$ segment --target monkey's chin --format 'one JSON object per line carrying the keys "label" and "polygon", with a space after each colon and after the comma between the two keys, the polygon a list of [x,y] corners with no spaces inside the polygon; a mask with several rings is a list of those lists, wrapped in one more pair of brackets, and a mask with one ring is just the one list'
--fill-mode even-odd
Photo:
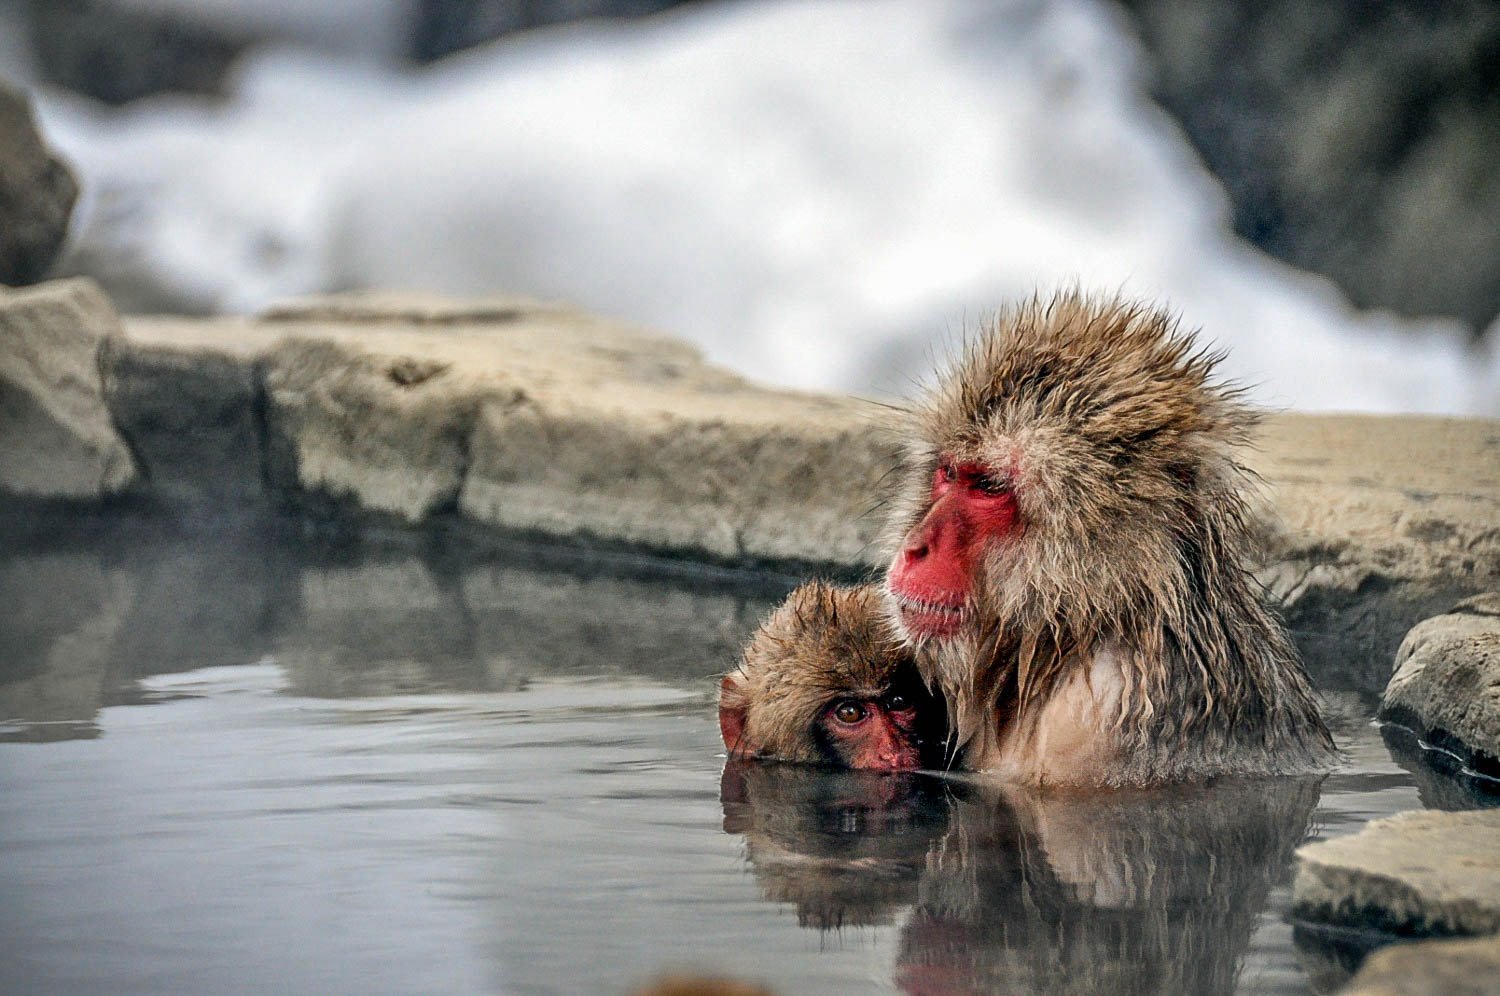
{"label": "monkey's chin", "polygon": [[963,627],[967,619],[966,607],[927,602],[898,595],[896,601],[898,620],[908,639],[914,642],[940,642],[955,636]]}

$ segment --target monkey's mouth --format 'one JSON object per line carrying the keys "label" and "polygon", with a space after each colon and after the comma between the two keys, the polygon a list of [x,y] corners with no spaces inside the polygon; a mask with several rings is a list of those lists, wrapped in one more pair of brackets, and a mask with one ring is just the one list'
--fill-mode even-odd
{"label": "monkey's mouth", "polygon": [[968,614],[966,603],[952,604],[934,602],[898,595],[896,599],[901,625],[912,638],[925,640],[945,638],[954,634],[964,625]]}

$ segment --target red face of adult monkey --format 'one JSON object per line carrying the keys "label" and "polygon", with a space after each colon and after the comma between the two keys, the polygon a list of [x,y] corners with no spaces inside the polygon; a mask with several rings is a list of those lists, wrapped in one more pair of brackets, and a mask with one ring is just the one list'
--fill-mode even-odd
{"label": "red face of adult monkey", "polygon": [[741,666],[723,679],[720,696],[720,730],[731,757],[772,759],[885,771],[915,770],[940,764],[945,728],[942,705],[921,683],[912,658],[883,615],[882,596],[878,587],[839,588],[816,582],[800,586],[761,627],[746,648]]}
{"label": "red face of adult monkey", "polygon": [[1249,574],[1243,470],[1232,455],[1257,420],[1235,393],[1210,379],[1217,357],[1203,351],[1161,310],[1067,294],[1007,311],[969,345],[963,358],[915,412],[908,434],[906,485],[890,522],[889,612],[916,653],[922,674],[944,692],[966,766],[1037,784],[1145,783],[1231,772],[1304,771],[1328,766],[1333,750],[1293,647],[1262,605]]}

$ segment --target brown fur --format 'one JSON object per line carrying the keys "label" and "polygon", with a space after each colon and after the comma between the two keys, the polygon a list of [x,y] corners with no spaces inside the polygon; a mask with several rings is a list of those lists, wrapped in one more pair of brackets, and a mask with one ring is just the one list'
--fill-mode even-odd
{"label": "brown fur", "polygon": [[[726,744],[732,755],[749,755],[788,761],[818,763],[832,761],[811,733],[824,708],[840,697],[878,697],[909,671],[914,694],[923,694],[911,654],[884,616],[883,595],[878,585],[844,588],[814,581],[797,588],[761,626],[744,651],[742,662],[721,687],[720,706],[747,709],[742,744]],[[941,710],[934,701],[940,722]]]}
{"label": "brown fur", "polygon": [[[1040,720],[1067,712],[1073,725],[1063,731],[1077,763],[1073,778],[1054,765],[1023,767],[1022,780],[1143,783],[1231,772],[1291,772],[1328,767],[1333,745],[1290,639],[1263,606],[1247,566],[1251,544],[1244,496],[1249,476],[1233,455],[1258,422],[1237,391],[1212,380],[1219,355],[1202,349],[1166,312],[1145,305],[1070,292],[1006,310],[975,338],[934,392],[910,413],[904,492],[889,520],[888,549],[894,552],[928,508],[930,483],[940,453],[1011,473],[1022,529],[988,549],[975,582],[975,620],[955,639],[917,648],[922,674],[944,692],[969,764],[989,768],[1034,741]],[[1097,708],[1084,716],[1062,697],[1092,697]],[[1097,689],[1099,675],[1113,683],[1107,695]]]}

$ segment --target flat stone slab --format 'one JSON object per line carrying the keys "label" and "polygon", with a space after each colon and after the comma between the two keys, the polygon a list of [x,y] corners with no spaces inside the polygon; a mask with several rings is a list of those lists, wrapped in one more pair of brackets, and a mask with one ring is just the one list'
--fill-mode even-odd
{"label": "flat stone slab", "polygon": [[1308,845],[1298,851],[1299,864],[1294,884],[1293,914],[1301,919],[1347,927],[1373,929],[1403,935],[1484,935],[1500,932],[1500,809],[1463,812],[1415,811],[1372,822],[1353,835]]}
{"label": "flat stone slab", "polygon": [[[513,533],[600,541],[727,563],[810,562],[847,567],[871,563],[879,479],[893,463],[895,446],[877,426],[882,410],[852,399],[762,388],[706,363],[696,349],[678,341],[561,305],[515,298],[470,300],[385,292],[318,298],[276,307],[263,320],[134,318],[106,362],[106,375],[137,452],[162,458],[151,479],[179,484],[201,476],[207,491],[235,478],[211,454],[237,453],[280,503],[383,514],[413,527],[443,514]],[[264,427],[259,452],[247,451],[243,432],[253,418]],[[193,417],[186,404],[202,409],[199,434],[183,433]]]}
{"label": "flat stone slab", "polygon": [[1371,954],[1341,993],[1345,996],[1495,996],[1500,993],[1500,936],[1480,939],[1438,940],[1391,945]]}
{"label": "flat stone slab", "polygon": [[1461,602],[1451,612],[1426,620],[1411,630],[1397,651],[1395,672],[1386,689],[1379,713],[1380,718],[1406,727],[1426,741],[1459,757],[1471,770],[1500,779],[1500,592],[1489,592]]}

